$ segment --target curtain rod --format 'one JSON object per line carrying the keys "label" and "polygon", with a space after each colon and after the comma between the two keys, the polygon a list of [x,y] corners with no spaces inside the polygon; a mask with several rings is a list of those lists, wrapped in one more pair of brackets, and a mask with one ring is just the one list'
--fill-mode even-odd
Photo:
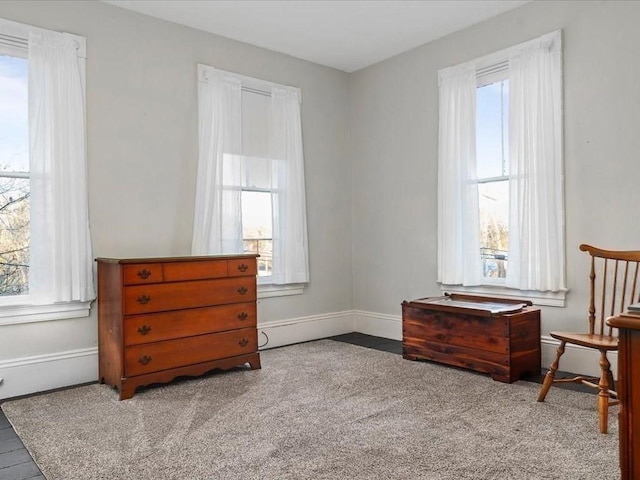
{"label": "curtain rod", "polygon": [[209,72],[218,72],[240,80],[242,90],[247,92],[259,94],[267,96],[271,96],[271,88],[273,87],[290,89],[288,91],[293,91],[297,94],[299,103],[302,103],[302,95],[299,87],[293,87],[279,84],[247,76],[242,75],[232,72],[222,70],[203,64],[197,64],[198,68],[198,81],[208,83]]}
{"label": "curtain rod", "polygon": [[28,46],[28,39],[8,34],[0,34],[0,44],[1,44],[13,47],[24,48],[26,49]]}
{"label": "curtain rod", "polygon": [[267,91],[261,90],[254,88],[243,86],[242,85],[241,90],[242,91],[265,96],[270,97],[271,97],[271,93]]}

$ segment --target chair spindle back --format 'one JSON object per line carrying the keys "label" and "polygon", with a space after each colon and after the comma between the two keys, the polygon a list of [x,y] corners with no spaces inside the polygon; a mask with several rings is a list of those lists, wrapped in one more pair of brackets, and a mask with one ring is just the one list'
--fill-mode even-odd
{"label": "chair spindle back", "polygon": [[606,327],[606,319],[624,312],[629,304],[640,302],[640,295],[638,279],[640,268],[640,251],[612,251],[599,249],[582,243],[579,250],[588,252],[591,256],[590,281],[589,323],[589,333],[612,336],[612,327]]}

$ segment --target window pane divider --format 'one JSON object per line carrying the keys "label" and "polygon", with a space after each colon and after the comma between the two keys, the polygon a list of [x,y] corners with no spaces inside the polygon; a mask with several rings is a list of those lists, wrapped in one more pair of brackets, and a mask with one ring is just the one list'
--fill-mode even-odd
{"label": "window pane divider", "polygon": [[251,187],[241,187],[242,191],[247,192],[267,193],[271,193],[275,190],[269,188]]}
{"label": "window pane divider", "polygon": [[494,177],[488,177],[479,179],[478,178],[476,182],[479,184],[491,183],[501,181],[505,181],[509,180],[509,176],[496,176]]}
{"label": "window pane divider", "polygon": [[0,177],[7,178],[18,178],[29,179],[30,177],[30,173],[28,172],[14,172],[0,171]]}

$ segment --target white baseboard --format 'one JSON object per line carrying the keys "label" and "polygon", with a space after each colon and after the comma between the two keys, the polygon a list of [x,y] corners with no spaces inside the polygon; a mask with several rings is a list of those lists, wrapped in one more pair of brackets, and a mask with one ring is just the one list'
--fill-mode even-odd
{"label": "white baseboard", "polygon": [[[36,356],[0,361],[0,400],[58,388],[96,381],[98,376],[98,354],[97,347],[89,348]],[[289,319],[258,324],[258,341],[260,349],[267,349],[354,332],[395,340],[402,340],[402,323],[400,315],[390,315],[356,310]],[[599,353],[583,347],[567,345],[565,353],[561,359],[560,370],[585,375],[599,376]],[[554,359],[558,342],[550,337],[544,335],[541,339],[542,366],[547,368]],[[613,373],[617,372],[617,354],[613,351],[609,356]]]}
{"label": "white baseboard", "polygon": [[36,356],[0,361],[0,400],[28,394],[40,392],[63,387],[96,381],[98,376],[98,347],[89,348]]}
{"label": "white baseboard", "polygon": [[[0,361],[0,400],[94,381],[98,380],[98,348],[89,348]],[[308,341],[354,332],[352,311],[342,312],[283,320],[274,322],[266,322],[258,325],[260,348],[270,348]]]}
{"label": "white baseboard", "polygon": [[354,332],[352,311],[347,311],[313,316],[295,318],[272,322],[258,323],[258,343],[260,349],[266,349],[329,337]]}
{"label": "white baseboard", "polygon": [[402,340],[402,319],[400,315],[392,315],[361,311],[353,311],[353,324],[355,332],[396,340]]}

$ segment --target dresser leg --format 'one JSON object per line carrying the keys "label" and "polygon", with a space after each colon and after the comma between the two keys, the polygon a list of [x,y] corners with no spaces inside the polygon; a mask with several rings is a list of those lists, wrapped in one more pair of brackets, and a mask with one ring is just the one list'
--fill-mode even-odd
{"label": "dresser leg", "polygon": [[256,354],[252,359],[248,361],[249,364],[252,370],[261,369],[261,364],[259,354]]}
{"label": "dresser leg", "polygon": [[120,388],[119,395],[119,400],[124,400],[132,398],[136,388],[136,385],[133,385],[127,384],[123,382]]}

